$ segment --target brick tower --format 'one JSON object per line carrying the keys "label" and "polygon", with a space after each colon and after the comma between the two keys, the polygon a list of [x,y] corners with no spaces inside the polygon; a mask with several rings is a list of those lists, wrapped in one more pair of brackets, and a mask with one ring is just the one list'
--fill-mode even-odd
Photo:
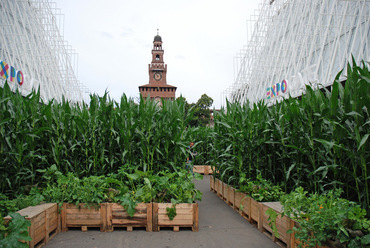
{"label": "brick tower", "polygon": [[162,39],[157,32],[157,35],[154,37],[152,53],[152,61],[149,65],[149,84],[139,86],[140,95],[144,98],[150,97],[150,99],[154,99],[158,101],[162,98],[164,99],[175,100],[175,94],[177,87],[170,85],[168,85],[166,80],[167,66],[164,62],[163,58],[164,52],[162,48]]}

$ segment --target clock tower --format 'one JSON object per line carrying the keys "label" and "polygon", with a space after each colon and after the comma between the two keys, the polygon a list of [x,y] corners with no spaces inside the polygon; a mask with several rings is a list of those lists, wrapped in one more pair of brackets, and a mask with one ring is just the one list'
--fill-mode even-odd
{"label": "clock tower", "polygon": [[167,72],[167,66],[164,62],[163,55],[164,55],[164,51],[162,47],[162,39],[157,32],[157,35],[154,37],[152,53],[152,60],[150,65],[149,63],[149,84],[139,86],[139,90],[141,95],[145,98],[150,97],[150,99],[154,99],[160,101],[161,98],[169,100],[175,100],[175,94],[177,87],[167,84],[166,76]]}

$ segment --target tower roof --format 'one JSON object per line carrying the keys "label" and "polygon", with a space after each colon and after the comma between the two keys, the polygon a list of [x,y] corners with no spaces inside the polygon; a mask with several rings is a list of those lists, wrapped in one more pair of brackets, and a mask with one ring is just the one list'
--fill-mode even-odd
{"label": "tower roof", "polygon": [[158,33],[154,38],[154,42],[157,41],[162,42],[162,39],[160,35],[159,37]]}
{"label": "tower roof", "polygon": [[162,42],[162,39],[160,35],[159,37],[159,29],[157,29],[157,34],[154,38],[154,42],[158,41],[161,42]]}

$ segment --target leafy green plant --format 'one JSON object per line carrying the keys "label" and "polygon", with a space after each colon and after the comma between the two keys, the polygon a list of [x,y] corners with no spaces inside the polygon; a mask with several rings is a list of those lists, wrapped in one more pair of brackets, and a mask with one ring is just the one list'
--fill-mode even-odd
{"label": "leafy green plant", "polygon": [[245,178],[245,174],[240,176],[239,184],[239,188],[238,190],[245,193],[257,201],[261,202],[264,201],[279,201],[281,197],[285,194],[284,193],[280,187],[262,178],[261,174],[258,174],[256,180],[252,180]]}
{"label": "leafy green plant", "polygon": [[19,194],[27,195],[27,185],[34,185],[39,184],[43,187],[48,178],[55,177],[56,170],[65,175],[70,172],[74,173],[77,177],[106,175],[117,172],[122,165],[129,164],[135,170],[159,172],[166,170],[173,172],[181,168],[186,159],[187,136],[192,130],[186,130],[193,111],[185,112],[185,100],[178,99],[174,101],[163,101],[161,108],[155,101],[140,99],[139,103],[123,95],[119,102],[112,101],[106,93],[100,97],[96,95],[91,95],[89,104],[84,103],[77,105],[65,101],[44,103],[40,97],[39,92],[34,91],[24,98],[19,92],[13,93],[7,83],[0,90],[0,134],[2,138],[0,142],[0,157],[1,161],[0,170],[4,172],[0,176],[0,192],[12,198]]}
{"label": "leafy green plant", "polygon": [[299,98],[289,98],[269,107],[262,101],[252,105],[248,103],[243,105],[227,102],[227,106],[214,114],[215,124],[212,135],[214,142],[210,142],[210,163],[215,166],[215,177],[233,186],[237,186],[242,175],[252,180],[256,179],[258,174],[275,185],[280,185],[284,192],[289,192],[300,186],[312,192],[323,193],[329,190],[340,188],[344,191],[343,196],[348,200],[357,202],[365,209],[369,209],[370,203],[368,162],[370,158],[369,136],[370,130],[370,117],[369,113],[370,105],[370,73],[367,65],[363,62],[360,67],[353,60],[351,65],[347,64],[346,81],[340,83],[339,78],[343,71],[338,73],[330,91],[325,88],[318,89],[307,85],[304,95]]}
{"label": "leafy green plant", "polygon": [[167,215],[171,221],[172,220],[176,217],[177,214],[176,211],[176,204],[173,204],[172,207],[168,207],[166,208],[167,214]]}
{"label": "leafy green plant", "polygon": [[[71,172],[64,176],[60,173],[54,173],[56,181],[54,181],[54,177],[50,177],[46,184],[46,188],[42,191],[47,202],[58,202],[60,206],[64,202],[77,204],[84,203],[89,205],[93,205],[105,202],[113,202],[120,203],[131,217],[135,214],[137,203],[161,202],[166,203],[192,203],[202,198],[202,193],[196,189],[192,181],[193,177],[187,170],[181,170],[171,173],[166,171],[155,173],[148,171],[142,171],[135,169],[128,165],[120,167],[117,173],[106,176],[91,176],[80,179]],[[202,176],[195,172],[195,178],[202,181]],[[43,172],[49,175],[50,170]]]}
{"label": "leafy green plant", "polygon": [[0,223],[0,247],[18,248],[19,247],[28,247],[27,243],[24,242],[28,241],[32,240],[28,233],[28,226],[29,228],[31,226],[31,222],[24,217],[17,213],[9,213],[10,217],[12,218],[10,222],[8,223],[6,227]]}
{"label": "leafy green plant", "polygon": [[[344,245],[355,244],[359,242],[366,244],[370,234],[370,220],[366,219],[366,209],[361,209],[359,205],[344,199],[340,198],[341,190],[329,191],[325,194],[318,194],[316,193],[308,195],[308,192],[299,187],[294,191],[287,195],[282,197],[281,202],[283,206],[283,214],[295,220],[299,226],[298,228],[294,227],[295,235],[301,242],[301,247],[305,245],[312,247],[316,245],[327,245],[330,247],[337,247]],[[271,218],[275,217],[272,214]]]}

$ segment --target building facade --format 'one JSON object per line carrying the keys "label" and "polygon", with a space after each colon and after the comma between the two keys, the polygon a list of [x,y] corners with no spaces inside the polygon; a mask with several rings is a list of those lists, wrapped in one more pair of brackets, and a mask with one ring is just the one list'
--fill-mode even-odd
{"label": "building facade", "polygon": [[53,100],[60,102],[63,97],[70,102],[76,102],[88,101],[89,91],[79,81],[76,76],[77,60],[77,55],[66,42],[61,35],[63,31],[63,17],[55,3],[45,0],[0,0],[0,88],[4,85],[6,80],[14,91],[17,90],[23,95],[27,95],[34,89],[40,89],[40,96],[46,102]]}
{"label": "building facade", "polygon": [[[263,100],[269,104],[273,104],[289,96],[297,97],[305,93],[305,88],[308,83],[314,88],[330,87],[339,71],[346,68],[347,63],[351,63],[353,57],[358,64],[362,61],[370,61],[370,0],[309,0],[262,0],[257,13],[250,22],[253,28],[247,44],[235,58],[235,82],[225,93],[229,101],[243,103],[247,102],[254,103]],[[340,80],[345,80],[346,70],[344,70]]]}
{"label": "building facade", "polygon": [[152,55],[152,60],[150,65],[149,63],[149,83],[144,85],[139,86],[139,91],[142,97],[145,98],[156,99],[154,100],[160,101],[160,99],[170,100],[174,100],[177,87],[167,84],[167,64],[164,63],[164,57],[163,59],[164,51],[162,45],[162,38],[157,34],[154,38],[153,44]]}

